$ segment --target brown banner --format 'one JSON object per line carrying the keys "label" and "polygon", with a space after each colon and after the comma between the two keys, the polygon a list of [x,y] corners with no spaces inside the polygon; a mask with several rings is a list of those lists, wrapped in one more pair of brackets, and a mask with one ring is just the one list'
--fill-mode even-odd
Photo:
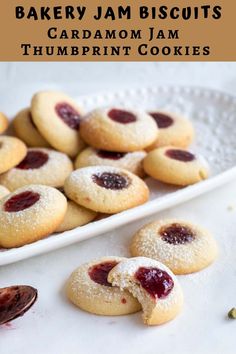
{"label": "brown banner", "polygon": [[93,0],[42,1],[36,0],[2,0],[0,7],[0,61],[7,61],[236,61],[236,55],[233,32],[235,27],[236,5],[235,1],[209,0],[201,1],[197,0],[185,1],[181,0],[145,1],[134,0],[130,1],[105,0],[101,1]]}

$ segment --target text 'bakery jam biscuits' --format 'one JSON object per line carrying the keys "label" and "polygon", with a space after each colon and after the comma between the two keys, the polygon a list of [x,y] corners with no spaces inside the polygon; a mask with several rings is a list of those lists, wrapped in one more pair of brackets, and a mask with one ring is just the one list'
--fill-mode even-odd
{"label": "text 'bakery jam biscuits'", "polygon": [[9,170],[18,164],[23,160],[26,155],[27,151],[26,145],[20,140],[18,138],[7,136],[0,136],[0,174],[1,174]]}
{"label": "text 'bakery jam biscuits'", "polygon": [[187,274],[199,271],[208,266],[216,259],[218,252],[217,244],[212,236],[209,232],[202,228],[189,222],[174,219],[172,220],[162,220],[148,224],[140,229],[135,235],[132,240],[131,247],[131,252],[132,256],[143,256],[151,258],[161,262],[168,266],[175,274]]}
{"label": "text 'bakery jam biscuits'", "polygon": [[23,186],[31,184],[41,184],[50,186],[55,187],[61,187],[64,185],[64,181],[73,170],[73,165],[71,161],[67,155],[57,151],[49,149],[43,148],[29,148],[26,157],[15,167],[4,174],[0,175],[0,183],[12,191]]}
{"label": "text 'bakery jam biscuits'", "polygon": [[79,169],[71,173],[71,175],[66,179],[64,187],[66,195],[75,202],[87,208],[98,212],[110,214],[116,213],[139,205],[145,203],[148,199],[149,195],[149,191],[145,183],[137,176],[126,170],[109,166],[95,166],[91,167],[87,167]]}
{"label": "text 'bakery jam biscuits'", "polygon": [[148,154],[144,151],[138,151],[126,153],[124,152],[118,152],[102,150],[98,150],[90,147],[88,147],[79,154],[75,161],[75,165],[76,169],[89,166],[103,166],[101,165],[109,166],[107,165],[125,169],[139,176],[140,177],[144,177],[144,171],[142,165],[143,158]]}
{"label": "text 'bakery jam biscuits'", "polygon": [[165,111],[160,110],[158,111],[153,111],[148,113],[153,117],[159,129],[158,139],[157,137],[156,141],[146,150],[150,151],[158,147],[167,146],[171,145],[177,147],[186,148],[192,143],[194,136],[194,130],[191,122],[186,118],[180,114],[172,113]]}
{"label": "text 'bakery jam biscuits'", "polygon": [[113,286],[117,286],[122,290],[128,290],[139,302],[142,306],[144,323],[148,325],[158,325],[169,321],[175,318],[181,311],[183,303],[183,293],[176,277],[165,265],[155,260],[143,257],[138,257],[123,260],[111,270],[108,275],[108,280]]}
{"label": "text 'bakery jam biscuits'", "polygon": [[0,185],[0,199],[4,197],[11,192],[4,186]]}
{"label": "text 'bakery jam biscuits'", "polygon": [[9,122],[6,116],[1,112],[0,113],[0,134],[4,133],[8,127],[9,123]]}
{"label": "text 'bakery jam biscuits'", "polygon": [[208,164],[202,156],[196,155],[189,151],[184,149],[176,148],[172,146],[167,146],[169,147],[164,147],[155,149],[148,153],[147,157],[144,159],[143,164],[145,172],[150,176],[162,182],[163,182],[175,185],[185,186],[193,184],[201,181],[208,178],[209,172]]}
{"label": "text 'bakery jam biscuits'", "polygon": [[34,124],[30,110],[30,108],[26,108],[26,109],[21,110],[16,116],[13,121],[13,125],[16,135],[22,140],[30,147],[50,147],[49,143],[47,142],[39,132]]}
{"label": "text 'bakery jam biscuits'", "polygon": [[149,146],[157,139],[158,133],[158,128],[155,122],[151,116],[144,112],[135,110],[127,110],[119,108],[105,108],[103,109],[96,109],[89,113],[81,123],[81,128],[80,130],[82,138],[90,145],[95,148],[104,150],[122,152],[129,152],[141,150]]}
{"label": "text 'bakery jam biscuits'", "polygon": [[95,219],[97,215],[97,213],[93,211],[83,207],[68,199],[67,204],[67,211],[66,213],[63,221],[57,229],[56,232],[62,232],[70,230],[83,225],[87,224]]}
{"label": "text 'bakery jam biscuits'", "polygon": [[82,109],[70,98],[62,93],[50,91],[36,93],[33,97],[31,105],[31,111],[33,120],[39,131],[42,135],[49,143],[52,146],[56,149],[67,154],[72,157],[76,156],[80,150],[85,146],[80,136],[80,126],[82,119]]}
{"label": "text 'bakery jam biscuits'", "polygon": [[41,239],[47,236],[56,230],[63,220],[67,209],[67,201],[63,194],[56,189],[47,186],[39,185],[28,185],[28,186],[21,188],[10,194],[0,200],[0,247],[7,248],[18,247]]}
{"label": "text 'bakery jam biscuits'", "polygon": [[82,265],[72,273],[67,283],[66,288],[67,297],[68,297],[70,301],[83,310],[94,314],[111,316],[128,314],[136,312],[141,309],[140,305],[136,299],[127,291],[121,291],[118,287],[114,287],[108,282],[107,277],[110,270],[120,262],[124,260],[124,258],[116,257],[104,257],[102,258]]}

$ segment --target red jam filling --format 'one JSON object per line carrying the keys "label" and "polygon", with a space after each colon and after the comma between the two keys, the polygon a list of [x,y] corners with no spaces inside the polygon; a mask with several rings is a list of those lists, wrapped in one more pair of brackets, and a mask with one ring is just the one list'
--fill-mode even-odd
{"label": "red jam filling", "polygon": [[136,116],[132,113],[124,110],[114,109],[113,109],[108,112],[108,117],[114,121],[122,124],[126,124],[134,122],[137,120]]}
{"label": "red jam filling", "polygon": [[156,112],[151,112],[153,113],[149,113],[154,119],[156,121],[158,128],[164,129],[162,128],[167,128],[173,124],[174,123],[173,119],[169,116],[165,114]]}
{"label": "red jam filling", "polygon": [[27,286],[14,286],[6,288],[0,289],[0,324],[2,324],[12,320],[18,317],[23,315],[33,305],[37,298],[37,290],[31,287]]}
{"label": "red jam filling", "polygon": [[165,227],[163,227],[160,231],[160,233],[162,240],[170,244],[176,245],[189,243],[193,241],[195,238],[195,236],[191,229],[187,227],[177,223],[174,223],[169,226]]}
{"label": "red jam filling", "polygon": [[98,156],[105,159],[118,160],[122,158],[126,155],[126,153],[118,152],[107,151],[103,150],[99,150],[97,153],[97,157]]}
{"label": "red jam filling", "polygon": [[101,187],[108,189],[115,190],[119,190],[127,188],[130,184],[130,179],[129,181],[128,177],[115,173],[104,172],[100,174],[94,174],[92,177],[93,181],[98,185]]}
{"label": "red jam filling", "polygon": [[23,161],[17,166],[15,167],[18,169],[28,170],[29,169],[37,169],[41,167],[45,164],[47,163],[48,159],[49,159],[48,154],[44,153],[45,152],[34,150],[36,151],[29,151]]}
{"label": "red jam filling", "polygon": [[143,288],[154,298],[157,299],[163,299],[167,297],[173,288],[174,286],[174,282],[173,280],[167,272],[157,268],[152,267],[148,268],[144,267],[140,267],[135,274],[135,277]]}
{"label": "red jam filling", "polygon": [[38,193],[30,191],[26,191],[19,194],[15,195],[5,202],[4,206],[4,210],[7,212],[18,212],[29,208],[35,204],[40,198],[40,196]]}
{"label": "red jam filling", "polygon": [[80,122],[81,116],[70,104],[66,103],[62,102],[64,103],[59,103],[55,106],[55,110],[58,116],[62,119],[64,123],[72,129],[77,130],[79,129]]}
{"label": "red jam filling", "polygon": [[112,285],[107,281],[108,273],[119,263],[115,261],[109,261],[111,262],[106,262],[102,263],[92,266],[89,270],[89,275],[92,280],[97,283],[101,285],[107,286],[111,287]]}
{"label": "red jam filling", "polygon": [[170,149],[165,152],[166,156],[172,159],[178,160],[184,162],[189,162],[195,160],[195,155],[190,152],[184,150],[176,149]]}

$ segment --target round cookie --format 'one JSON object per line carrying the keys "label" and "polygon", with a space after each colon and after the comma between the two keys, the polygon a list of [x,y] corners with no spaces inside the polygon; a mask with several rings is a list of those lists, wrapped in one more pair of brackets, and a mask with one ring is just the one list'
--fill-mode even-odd
{"label": "round cookie", "polygon": [[126,153],[122,152],[114,152],[102,150],[97,150],[93,148],[88,147],[79,154],[75,161],[75,165],[76,169],[89,166],[112,166],[125,169],[141,177],[144,177],[144,173],[142,165],[142,161],[147,154],[145,151],[139,151]]}
{"label": "round cookie", "polygon": [[181,311],[183,303],[183,294],[178,281],[174,274],[163,264],[155,260],[143,257],[137,257],[123,260],[110,271],[108,275],[108,280],[113,286],[117,286],[122,290],[128,290],[139,302],[142,306],[143,312],[143,320],[146,325],[159,325],[174,319]]}
{"label": "round cookie", "polygon": [[117,213],[144,203],[148,200],[149,195],[149,191],[145,183],[140,178],[126,170],[109,166],[93,166],[79,169],[71,173],[71,175],[66,179],[64,187],[65,192],[68,197],[77,203],[89,209],[99,212],[109,214]]}
{"label": "round cookie", "polygon": [[159,129],[158,139],[157,137],[156,141],[146,150],[150,151],[158,147],[167,146],[171,145],[176,147],[185,148],[189,146],[192,142],[194,137],[194,130],[192,124],[188,119],[183,116],[179,114],[169,112],[161,110],[149,112],[149,113],[156,122]]}
{"label": "round cookie", "polygon": [[0,114],[0,134],[2,134],[8,127],[9,123],[7,118],[1,111]]}
{"label": "round cookie", "polygon": [[143,164],[145,172],[150,176],[160,181],[171,184],[176,185],[185,186],[193,184],[208,178],[209,173],[208,164],[202,156],[198,156],[184,149],[181,149],[170,146],[164,147],[155,149],[148,153],[147,157],[144,159]]}
{"label": "round cookie", "polygon": [[82,117],[82,112],[80,107],[69,97],[62,93],[50,91],[36,93],[33,97],[31,105],[31,111],[33,120],[39,131],[49,144],[58,150],[67,154],[73,158],[84,146],[84,144],[80,137],[79,130]]}
{"label": "round cookie", "polygon": [[28,186],[21,188],[10,194],[0,200],[0,247],[7,248],[19,247],[24,245],[41,239],[49,235],[56,230],[63,220],[67,209],[67,201],[63,194],[56,189],[47,186],[39,185],[28,185]]}
{"label": "round cookie", "polygon": [[17,138],[8,136],[0,136],[0,174],[1,174],[9,170],[18,164],[23,160],[26,155],[27,151],[27,149],[25,145],[22,141]]}
{"label": "round cookie", "polygon": [[107,280],[107,275],[111,269],[124,259],[119,257],[104,257],[102,258],[82,265],[72,273],[66,285],[66,293],[70,301],[83,310],[94,314],[101,315],[111,316],[124,315],[136,312],[141,309],[140,305],[136,299],[127,291],[122,291],[117,287],[112,287],[110,283]]}
{"label": "round cookie", "polygon": [[131,252],[132,256],[142,256],[151,258],[161,262],[168,266],[175,274],[187,274],[199,271],[208,266],[216,259],[218,252],[217,245],[214,239],[209,232],[202,228],[189,222],[173,219],[168,220],[162,220],[148,224],[141,228],[135,235],[132,240],[131,247]]}
{"label": "round cookie", "polygon": [[151,116],[144,112],[135,110],[126,110],[118,108],[107,108],[105,109],[96,109],[89,113],[81,123],[80,132],[83,139],[90,145],[95,148],[108,151],[129,152],[142,150],[150,145],[157,139],[158,133],[158,128],[155,122]]}
{"label": "round cookie", "polygon": [[21,110],[16,116],[13,121],[13,125],[16,135],[22,140],[30,147],[47,147],[51,146],[49,144],[42,136],[38,131],[32,119],[32,116],[29,108],[28,108]]}
{"label": "round cookie", "polygon": [[1,185],[0,186],[0,199],[6,196],[6,195],[10,193],[10,191],[5,187]]}
{"label": "round cookie", "polygon": [[71,161],[68,156],[60,152],[55,151],[50,149],[42,148],[29,148],[26,157],[17,166],[5,173],[0,176],[0,184],[6,186],[9,190],[13,191],[18,188],[31,184],[41,184],[50,186],[55,187],[60,187],[64,185],[65,180],[68,176],[73,170],[73,165]]}
{"label": "round cookie", "polygon": [[67,211],[63,221],[57,229],[56,232],[62,232],[67,231],[86,224],[92,221],[96,218],[97,214],[97,213],[93,211],[80,206],[72,201],[68,200],[67,205]]}

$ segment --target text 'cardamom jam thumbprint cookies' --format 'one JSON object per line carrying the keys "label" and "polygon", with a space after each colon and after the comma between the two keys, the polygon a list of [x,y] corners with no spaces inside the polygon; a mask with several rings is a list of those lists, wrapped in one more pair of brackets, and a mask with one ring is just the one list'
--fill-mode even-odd
{"label": "text 'cardamom jam thumbprint cookies'", "polygon": [[111,151],[99,150],[89,147],[80,153],[76,159],[75,164],[76,169],[84,167],[93,166],[112,166],[125,169],[141,177],[144,177],[144,173],[142,165],[142,161],[147,154],[145,151],[138,151],[126,153],[124,152],[117,152]]}
{"label": "text 'cardamom jam thumbprint cookies'", "polygon": [[113,286],[117,286],[122,290],[128,290],[139,302],[142,306],[144,323],[148,325],[159,325],[174,319],[181,311],[183,303],[183,294],[178,281],[174,274],[163,264],[155,260],[143,257],[137,257],[135,258],[126,259],[117,264],[108,274],[108,280]]}
{"label": "text 'cardamom jam thumbprint cookies'", "polygon": [[0,113],[0,134],[4,133],[7,128],[8,128],[9,122],[6,116],[1,112]]}
{"label": "text 'cardamom jam thumbprint cookies'", "polygon": [[67,207],[67,201],[63,194],[56,189],[47,186],[39,185],[29,185],[19,189],[14,192],[9,194],[0,200],[0,247],[9,248],[18,247],[41,239],[47,236],[56,230],[62,222],[66,213]]}
{"label": "text 'cardamom jam thumbprint cookies'", "polygon": [[0,136],[0,174],[1,174],[9,170],[18,164],[23,160],[26,155],[27,151],[26,145],[20,140],[18,138],[7,136]]}
{"label": "text 'cardamom jam thumbprint cookies'", "polygon": [[158,128],[155,122],[151,116],[144,112],[135,110],[127,110],[119,108],[107,108],[105,109],[96,109],[89,113],[81,123],[81,135],[85,142],[95,148],[103,150],[122,152],[129,152],[142,150],[152,144],[157,139],[158,133]]}
{"label": "text 'cardamom jam thumbprint cookies'", "polygon": [[158,137],[154,143],[146,150],[150,151],[158,147],[167,146],[171,145],[176,147],[185,148],[189,146],[192,142],[194,137],[194,130],[191,122],[186,118],[180,114],[172,113],[165,111],[159,110],[161,111],[153,111],[149,113],[156,122],[159,129]]}
{"label": "text 'cardamom jam thumbprint cookies'", "polygon": [[70,199],[87,208],[99,212],[109,214],[117,213],[122,211],[145,203],[149,197],[149,190],[145,183],[137,176],[126,170],[109,166],[93,166],[79,169],[71,173],[65,182],[64,189],[66,194]]}
{"label": "text 'cardamom jam thumbprint cookies'", "polygon": [[0,186],[0,199],[6,196],[6,195],[10,193],[10,191],[5,187],[1,185]]}
{"label": "text 'cardamom jam thumbprint cookies'", "polygon": [[31,184],[41,184],[50,186],[55,187],[61,187],[64,185],[64,181],[73,170],[73,165],[71,161],[67,155],[57,151],[49,149],[43,148],[29,148],[26,157],[16,166],[4,174],[0,175],[0,183],[12,191],[23,186]]}
{"label": "text 'cardamom jam thumbprint cookies'", "polygon": [[73,272],[67,282],[66,289],[67,296],[71,302],[83,310],[94,314],[110,316],[130,314],[139,311],[141,307],[137,300],[127,291],[122,291],[117,287],[113,287],[107,278],[110,271],[120,262],[124,260],[124,258],[116,257],[105,257],[98,260],[93,261],[80,266]]}
{"label": "text 'cardamom jam thumbprint cookies'", "polygon": [[201,181],[208,178],[209,173],[209,169],[208,165],[206,161],[201,155],[197,155],[187,150],[178,148],[171,146],[167,146],[169,147],[164,147],[155,149],[148,153],[147,157],[144,159],[143,164],[145,172],[150,176],[162,182],[171,184],[176,185],[185,186],[193,184]]}
{"label": "text 'cardamom jam thumbprint cookies'", "polygon": [[168,266],[175,274],[187,274],[199,271],[208,266],[216,259],[218,252],[218,248],[216,242],[210,233],[206,230],[189,222],[173,219],[168,220],[162,220],[148,224],[140,229],[133,237],[131,245],[131,252],[132,256],[142,256],[151,258],[161,262]]}
{"label": "text 'cardamom jam thumbprint cookies'", "polygon": [[46,147],[46,148],[50,146],[49,144],[38,131],[33,121],[31,113],[30,108],[26,108],[26,109],[21,110],[16,116],[13,121],[13,125],[16,135],[22,140],[30,147]]}
{"label": "text 'cardamom jam thumbprint cookies'", "polygon": [[34,95],[31,104],[31,111],[33,120],[37,128],[42,135],[55,149],[65,153],[72,157],[76,156],[80,150],[85,146],[81,138],[79,132],[82,119],[82,109],[70,98],[62,93],[50,91],[43,91],[45,92],[40,92]]}

